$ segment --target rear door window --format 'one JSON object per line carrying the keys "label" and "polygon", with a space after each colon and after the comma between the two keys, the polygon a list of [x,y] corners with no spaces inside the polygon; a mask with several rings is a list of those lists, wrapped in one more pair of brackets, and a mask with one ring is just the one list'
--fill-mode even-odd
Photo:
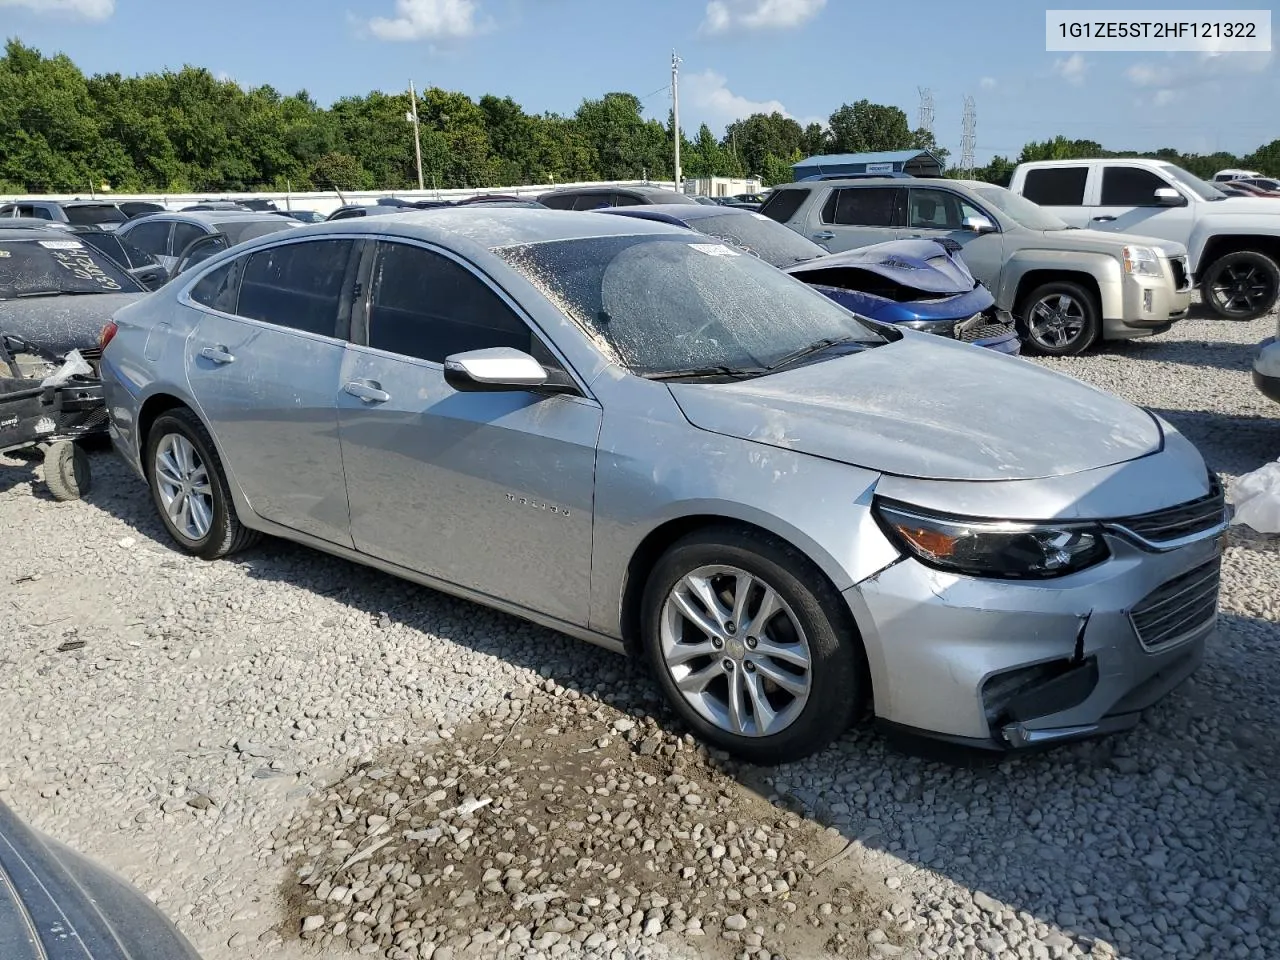
{"label": "rear door window", "polygon": [[142,222],[125,234],[131,243],[153,256],[168,256],[168,245],[172,224],[168,221],[155,221],[153,222]]}
{"label": "rear door window", "polygon": [[834,190],[823,209],[822,218],[824,223],[853,226],[896,227],[904,225],[905,191],[899,188],[876,187],[872,188],[842,188]]}
{"label": "rear door window", "polygon": [[179,222],[174,225],[172,240],[172,254],[179,257],[189,244],[205,236],[207,232],[201,227],[189,223]]}
{"label": "rear door window", "polygon": [[1022,193],[1025,198],[1043,206],[1083,206],[1089,167],[1085,166],[1070,166],[1032,169],[1027,172],[1023,186]]}
{"label": "rear door window", "polygon": [[1162,178],[1146,169],[1135,167],[1109,165],[1104,168],[1102,187],[1101,206],[1159,206],[1155,196],[1155,190],[1169,187],[1168,183]]}
{"label": "rear door window", "polygon": [[787,189],[775,190],[762,206],[759,212],[780,223],[786,223],[791,220],[809,196],[811,191],[806,188]]}
{"label": "rear door window", "polygon": [[245,267],[236,310],[237,315],[305,332],[331,337],[338,336],[337,321],[342,293],[355,241],[323,239],[276,246],[251,254]]}

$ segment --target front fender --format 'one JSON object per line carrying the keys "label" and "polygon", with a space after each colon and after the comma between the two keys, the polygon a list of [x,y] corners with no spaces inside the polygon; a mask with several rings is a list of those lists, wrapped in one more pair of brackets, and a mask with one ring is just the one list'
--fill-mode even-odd
{"label": "front fender", "polygon": [[1024,278],[1034,272],[1061,274],[1063,279],[1071,279],[1071,274],[1084,275],[1093,278],[1099,288],[1101,317],[1118,317],[1124,314],[1122,265],[1116,256],[1100,253],[1031,248],[1016,251],[1007,261],[1001,273],[1000,290],[997,301],[1002,308],[1013,312]]}

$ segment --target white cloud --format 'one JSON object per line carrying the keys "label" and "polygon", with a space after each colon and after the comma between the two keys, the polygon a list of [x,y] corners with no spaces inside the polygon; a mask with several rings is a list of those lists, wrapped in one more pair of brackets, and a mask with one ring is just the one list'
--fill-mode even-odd
{"label": "white cloud", "polygon": [[1179,89],[1235,75],[1263,73],[1273,64],[1273,54],[1269,52],[1243,52],[1224,56],[1215,52],[1203,52],[1192,55],[1182,54],[1170,54],[1161,62],[1137,62],[1126,69],[1125,76],[1136,86],[1145,88],[1152,87]]}
{"label": "white cloud", "polygon": [[[787,117],[791,116],[779,100],[755,101],[732,92],[727,86],[726,77],[709,69],[702,72],[681,77],[681,100],[691,108],[691,114],[713,127],[721,127],[755,113],[780,113]],[[681,127],[688,129],[683,122]]]}
{"label": "white cloud", "polygon": [[702,33],[717,34],[739,29],[746,30],[788,29],[798,27],[817,16],[828,0],[711,0],[707,3],[705,18],[701,27]]}
{"label": "white cloud", "polygon": [[106,20],[113,15],[115,8],[115,0],[0,0],[0,7],[21,7],[39,14],[50,14],[94,21]]}
{"label": "white cloud", "polygon": [[1069,83],[1076,86],[1082,85],[1089,65],[1081,53],[1077,52],[1066,58],[1058,58],[1053,65],[1053,71]]}
{"label": "white cloud", "polygon": [[466,38],[482,31],[486,25],[477,20],[478,4],[475,0],[395,0],[395,17],[376,17],[368,21],[368,29],[378,39],[392,41],[444,40]]}
{"label": "white cloud", "polygon": [[1180,93],[1175,90],[1167,88],[1156,90],[1153,101],[1156,106],[1165,106],[1175,101],[1180,97]]}
{"label": "white cloud", "polygon": [[985,76],[980,79],[979,84],[980,88],[986,90],[994,90],[997,86],[997,80],[993,77],[989,76]]}

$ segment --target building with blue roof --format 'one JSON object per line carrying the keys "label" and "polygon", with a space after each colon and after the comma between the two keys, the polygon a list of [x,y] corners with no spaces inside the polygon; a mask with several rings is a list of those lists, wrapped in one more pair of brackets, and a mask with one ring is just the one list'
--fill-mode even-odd
{"label": "building with blue roof", "polygon": [[796,180],[818,176],[903,173],[919,177],[941,177],[944,165],[943,161],[929,150],[907,150],[813,156],[794,164],[792,168]]}

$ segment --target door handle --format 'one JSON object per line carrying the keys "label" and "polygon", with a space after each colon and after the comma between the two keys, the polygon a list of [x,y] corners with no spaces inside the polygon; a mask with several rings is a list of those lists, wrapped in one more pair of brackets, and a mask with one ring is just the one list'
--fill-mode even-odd
{"label": "door handle", "polygon": [[822,231],[812,235],[813,240],[830,240],[835,238],[835,234],[830,231]]}
{"label": "door handle", "polygon": [[234,362],[236,358],[233,354],[228,351],[226,347],[222,345],[216,346],[206,346],[200,352],[201,356],[218,364],[228,364]]}
{"label": "door handle", "polygon": [[1111,215],[1104,215],[1091,218],[1091,222],[1109,222],[1113,221],[1117,218]]}
{"label": "door handle", "polygon": [[350,381],[345,384],[343,389],[347,393],[367,403],[382,403],[391,400],[390,394],[382,390],[378,384],[372,381]]}

